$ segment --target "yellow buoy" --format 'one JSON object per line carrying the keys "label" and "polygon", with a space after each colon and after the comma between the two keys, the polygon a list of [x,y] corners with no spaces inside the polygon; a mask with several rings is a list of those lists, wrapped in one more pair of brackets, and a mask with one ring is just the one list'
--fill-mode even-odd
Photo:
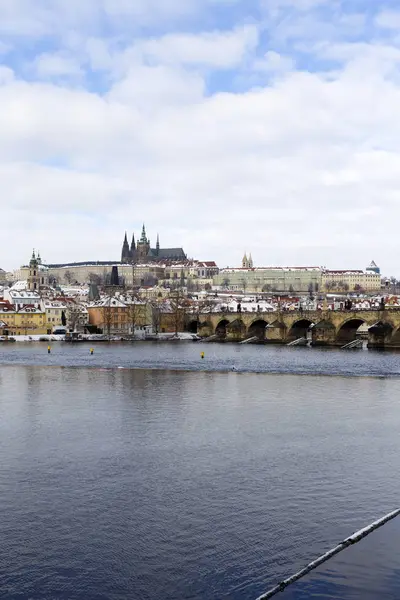
{"label": "yellow buoy", "polygon": [[48,346],[48,354],[52,353],[51,352],[51,348],[52,347]]}
{"label": "yellow buoy", "polygon": [[93,355],[94,351],[94,349],[92,348],[90,348],[90,354]]}
{"label": "yellow buoy", "polygon": [[202,351],[200,355],[203,360],[205,356],[205,355],[204,351],[203,353]]}

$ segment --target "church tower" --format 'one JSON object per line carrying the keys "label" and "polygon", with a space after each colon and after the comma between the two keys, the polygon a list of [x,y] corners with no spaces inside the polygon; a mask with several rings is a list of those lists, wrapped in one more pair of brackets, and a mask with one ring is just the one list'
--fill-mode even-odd
{"label": "church tower", "polygon": [[248,258],[246,253],[245,251],[243,258],[242,259],[242,268],[244,268],[248,269],[253,268],[253,261],[252,256],[250,253]]}
{"label": "church tower", "polygon": [[129,263],[131,259],[131,255],[127,238],[127,235],[125,231],[125,236],[122,248],[121,257],[121,262],[124,263]]}
{"label": "church tower", "polygon": [[34,249],[32,255],[29,265],[29,274],[27,282],[28,290],[33,291],[39,291],[40,286],[39,263],[38,258],[36,258]]}
{"label": "church tower", "polygon": [[150,242],[147,238],[146,234],[145,225],[143,224],[141,237],[139,241],[137,243],[137,257],[140,262],[141,262],[145,261],[149,253],[150,249]]}
{"label": "church tower", "polygon": [[158,258],[160,251],[159,234],[157,234],[156,251],[156,255]]}

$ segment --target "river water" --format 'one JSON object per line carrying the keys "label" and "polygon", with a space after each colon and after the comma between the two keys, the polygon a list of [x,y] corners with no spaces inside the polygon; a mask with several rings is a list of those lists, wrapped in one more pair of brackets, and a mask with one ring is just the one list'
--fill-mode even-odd
{"label": "river water", "polygon": [[[400,355],[393,353],[185,343],[97,344],[92,357],[86,344],[53,344],[50,355],[45,344],[16,344],[0,346],[0,541],[0,598],[32,600],[212,599],[216,598],[253,599],[347,536],[399,506],[400,406]],[[328,563],[280,596],[284,599],[311,598],[400,598],[400,560],[396,555],[400,524],[397,519]]]}

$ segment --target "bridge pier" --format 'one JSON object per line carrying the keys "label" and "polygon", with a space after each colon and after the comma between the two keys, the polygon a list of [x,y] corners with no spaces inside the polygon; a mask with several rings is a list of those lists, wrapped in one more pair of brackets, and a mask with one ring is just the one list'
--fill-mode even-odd
{"label": "bridge pier", "polygon": [[265,343],[284,344],[286,341],[287,329],[278,316],[278,319],[274,320],[271,324],[267,326],[266,330]]}
{"label": "bridge pier", "polygon": [[368,349],[383,349],[391,347],[397,347],[394,345],[391,346],[393,329],[390,324],[386,323],[379,322],[369,328],[368,333],[368,343],[367,345]]}
{"label": "bridge pier", "polygon": [[328,320],[323,320],[313,326],[311,330],[312,334],[311,346],[337,346],[336,329],[332,322]]}

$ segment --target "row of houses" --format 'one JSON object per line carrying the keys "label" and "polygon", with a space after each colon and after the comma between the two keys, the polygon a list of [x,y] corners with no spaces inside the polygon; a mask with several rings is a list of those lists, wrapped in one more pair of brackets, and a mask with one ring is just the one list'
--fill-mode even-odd
{"label": "row of houses", "polygon": [[160,331],[172,331],[177,328],[182,329],[184,324],[181,318],[182,312],[180,308],[176,312],[179,316],[179,324],[174,322],[174,310],[170,305],[174,304],[164,296],[158,296],[156,302],[154,299],[140,298],[137,294],[107,293],[96,300],[89,300],[88,296],[62,294],[58,296],[48,291],[42,295],[38,292],[5,288],[0,299],[0,334],[5,335],[49,335],[65,330],[92,333],[105,333],[111,335],[131,335],[146,331],[151,331],[153,327]]}

